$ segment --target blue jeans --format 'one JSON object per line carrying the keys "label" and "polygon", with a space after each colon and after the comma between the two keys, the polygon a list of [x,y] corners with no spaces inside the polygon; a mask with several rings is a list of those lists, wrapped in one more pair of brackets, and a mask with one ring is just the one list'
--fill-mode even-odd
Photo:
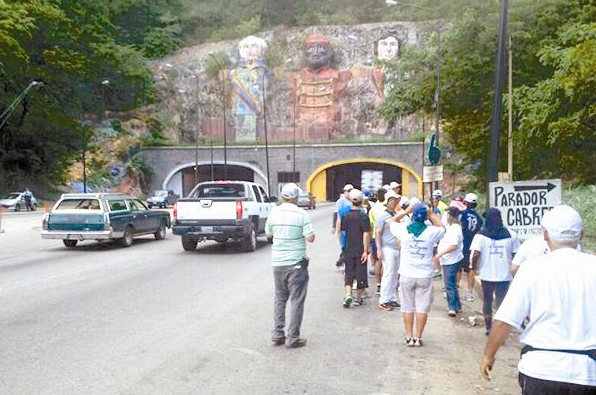
{"label": "blue jeans", "polygon": [[457,312],[461,309],[461,303],[457,286],[457,275],[461,267],[463,260],[456,263],[442,266],[443,271],[443,275],[446,292],[448,306],[449,310],[453,310]]}

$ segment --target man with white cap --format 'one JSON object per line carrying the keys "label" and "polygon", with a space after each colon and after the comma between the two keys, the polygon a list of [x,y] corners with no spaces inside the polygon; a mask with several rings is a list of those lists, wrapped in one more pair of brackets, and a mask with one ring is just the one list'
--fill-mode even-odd
{"label": "man with white cap", "polygon": [[529,260],[521,266],[501,306],[495,316],[495,322],[486,346],[481,364],[481,372],[484,378],[490,379],[489,374],[493,367],[497,350],[507,340],[512,329],[520,328],[528,316],[529,322],[519,340],[525,344],[519,364],[519,382],[523,395],[580,394],[596,394],[596,324],[594,310],[596,303],[596,257],[581,252],[576,249],[584,233],[581,216],[569,206],[563,205],[555,207],[542,218],[543,235],[552,253]]}
{"label": "man with white cap", "polygon": [[391,189],[396,195],[401,196],[401,184],[395,181],[392,181],[389,185]]}
{"label": "man with white cap", "polygon": [[[352,205],[349,199],[349,195],[350,191],[354,189],[353,185],[348,183],[344,186],[342,194],[336,202],[333,214],[333,223],[331,233],[335,235],[337,232],[337,227],[339,219],[339,213],[346,207]],[[341,267],[343,263],[343,257],[341,252],[339,258],[336,262],[336,267]]]}
{"label": "man with white cap", "polygon": [[475,210],[478,198],[476,194],[472,193],[467,193],[464,198],[464,204],[466,205],[466,209],[461,214],[461,223],[463,238],[463,250],[462,250],[464,257],[462,264],[462,269],[467,275],[467,281],[468,289],[465,295],[466,301],[471,302],[473,301],[473,292],[475,284],[475,273],[472,268],[470,256],[471,253],[470,248],[475,235],[479,232],[483,225],[483,219]]}
{"label": "man with white cap", "polygon": [[379,304],[380,309],[386,311],[390,311],[394,308],[400,307],[397,296],[399,261],[399,249],[396,237],[391,233],[389,220],[395,216],[399,206],[400,198],[395,192],[391,191],[385,195],[386,203],[386,210],[379,215],[376,222],[376,228],[372,230],[376,235],[375,237],[377,258],[382,261],[383,272],[379,292],[380,293]]}
{"label": "man with white cap", "polygon": [[[281,345],[285,344],[287,348],[295,348],[305,346],[307,340],[300,338],[300,333],[309,276],[308,271],[308,259],[306,255],[306,242],[314,243],[315,233],[311,221],[306,211],[296,206],[301,190],[295,183],[285,184],[281,192],[283,203],[273,209],[266,223],[265,231],[268,237],[272,237],[273,241],[271,261],[275,285],[274,320],[274,327],[272,333],[272,340],[275,345]],[[291,303],[290,310],[290,319],[287,335],[285,329],[286,306],[289,299]]]}
{"label": "man with white cap", "polygon": [[438,189],[437,189],[433,191],[432,196],[432,205],[433,209],[438,210],[440,215],[444,215],[446,210],[448,207],[441,199],[443,198],[443,194],[442,190]]}

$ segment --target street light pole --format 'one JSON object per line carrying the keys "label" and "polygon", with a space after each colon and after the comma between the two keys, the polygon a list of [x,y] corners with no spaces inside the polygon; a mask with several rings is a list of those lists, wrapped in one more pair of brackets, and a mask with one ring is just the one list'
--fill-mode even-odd
{"label": "street light pole", "polygon": [[[495,86],[493,100],[493,109],[490,132],[490,149],[488,159],[487,174],[488,178],[487,183],[497,181],[499,162],[499,148],[501,125],[502,99],[505,77],[505,58],[507,50],[508,4],[508,0],[501,0],[499,39],[499,43],[495,79]],[[486,208],[488,209],[490,203],[487,192],[487,203]]]}
{"label": "street light pole", "polygon": [[509,71],[508,86],[509,90],[508,95],[508,167],[509,181],[513,181],[513,116],[513,83],[512,78],[513,56],[512,39],[511,41],[511,34],[509,37],[509,46],[508,50],[509,58]]}
{"label": "street light pole", "polygon": [[213,53],[209,53],[209,56],[215,61],[219,68],[221,72],[222,76],[222,96],[223,118],[223,126],[224,148],[224,180],[227,180],[227,133],[226,122],[227,124],[226,117],[226,102],[225,83],[226,79],[225,72],[224,68],[220,61],[217,59]]}
{"label": "street light pole", "polygon": [[106,79],[102,81],[103,93],[103,105],[102,120],[106,118],[107,104],[107,92],[106,92],[108,85],[109,87],[110,81],[107,79]]}
{"label": "street light pole", "polygon": [[83,177],[83,192],[87,194],[87,186],[86,165],[86,144],[87,146],[86,137],[86,130],[87,129],[83,128],[82,137],[83,137],[82,142],[82,157]]}
{"label": "street light pole", "polygon": [[265,146],[266,160],[267,182],[267,190],[268,196],[271,196],[270,187],[271,182],[270,181],[270,165],[269,161],[268,140],[267,117],[266,91],[265,80],[266,73],[263,73],[262,78],[262,92],[263,108],[264,130]]}
{"label": "street light pole", "polygon": [[0,130],[2,130],[8,119],[17,106],[27,95],[31,89],[37,86],[41,87],[44,85],[43,82],[36,81],[32,81],[16,98],[2,114],[0,114]]}
{"label": "street light pole", "polygon": [[[293,152],[292,156],[293,162],[293,181],[296,183],[296,150],[296,94],[297,93],[293,92],[293,144]],[[297,86],[295,80],[294,82],[294,86]]]}

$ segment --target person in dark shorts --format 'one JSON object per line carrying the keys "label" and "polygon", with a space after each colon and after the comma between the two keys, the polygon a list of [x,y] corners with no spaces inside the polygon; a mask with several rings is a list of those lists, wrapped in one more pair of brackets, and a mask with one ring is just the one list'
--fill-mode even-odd
{"label": "person in dark shorts", "polygon": [[[344,282],[346,293],[343,302],[343,307],[349,308],[352,302],[358,307],[364,304],[362,297],[363,292],[367,285],[367,263],[370,244],[370,232],[371,230],[369,218],[361,209],[363,199],[363,195],[361,191],[355,189],[350,192],[349,197],[352,204],[352,209],[343,216],[340,221],[340,228],[345,234],[344,263],[345,263]],[[356,298],[352,299],[352,288],[355,280],[357,284]]]}

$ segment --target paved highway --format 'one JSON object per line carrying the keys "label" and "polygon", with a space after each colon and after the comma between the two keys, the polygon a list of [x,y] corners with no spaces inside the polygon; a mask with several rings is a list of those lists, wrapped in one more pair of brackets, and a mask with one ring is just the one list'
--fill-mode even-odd
{"label": "paved highway", "polygon": [[[169,234],[165,241],[154,241],[152,237],[139,238],[128,250],[106,243],[84,242],[72,250],[65,249],[60,241],[40,239],[41,213],[5,214],[3,221],[4,234],[0,235],[0,394],[87,394],[432,394],[518,393],[516,366],[519,349],[513,340],[500,353],[493,380],[489,383],[480,380],[477,366],[485,340],[483,327],[468,327],[467,322],[448,318],[438,281],[434,309],[429,319],[424,348],[417,349],[404,347],[401,313],[379,311],[374,297],[368,298],[366,306],[343,309],[341,305],[343,294],[341,274],[333,267],[338,249],[335,239],[329,234],[331,206],[322,206],[311,213],[318,234],[316,243],[308,248],[311,259],[309,292],[302,334],[309,340],[306,348],[290,350],[270,345],[269,338],[272,317],[272,276],[268,261],[271,247],[263,240],[255,253],[242,253],[232,245],[202,243],[196,252],[183,252],[178,237]],[[463,316],[473,315],[477,305],[466,305]]]}

